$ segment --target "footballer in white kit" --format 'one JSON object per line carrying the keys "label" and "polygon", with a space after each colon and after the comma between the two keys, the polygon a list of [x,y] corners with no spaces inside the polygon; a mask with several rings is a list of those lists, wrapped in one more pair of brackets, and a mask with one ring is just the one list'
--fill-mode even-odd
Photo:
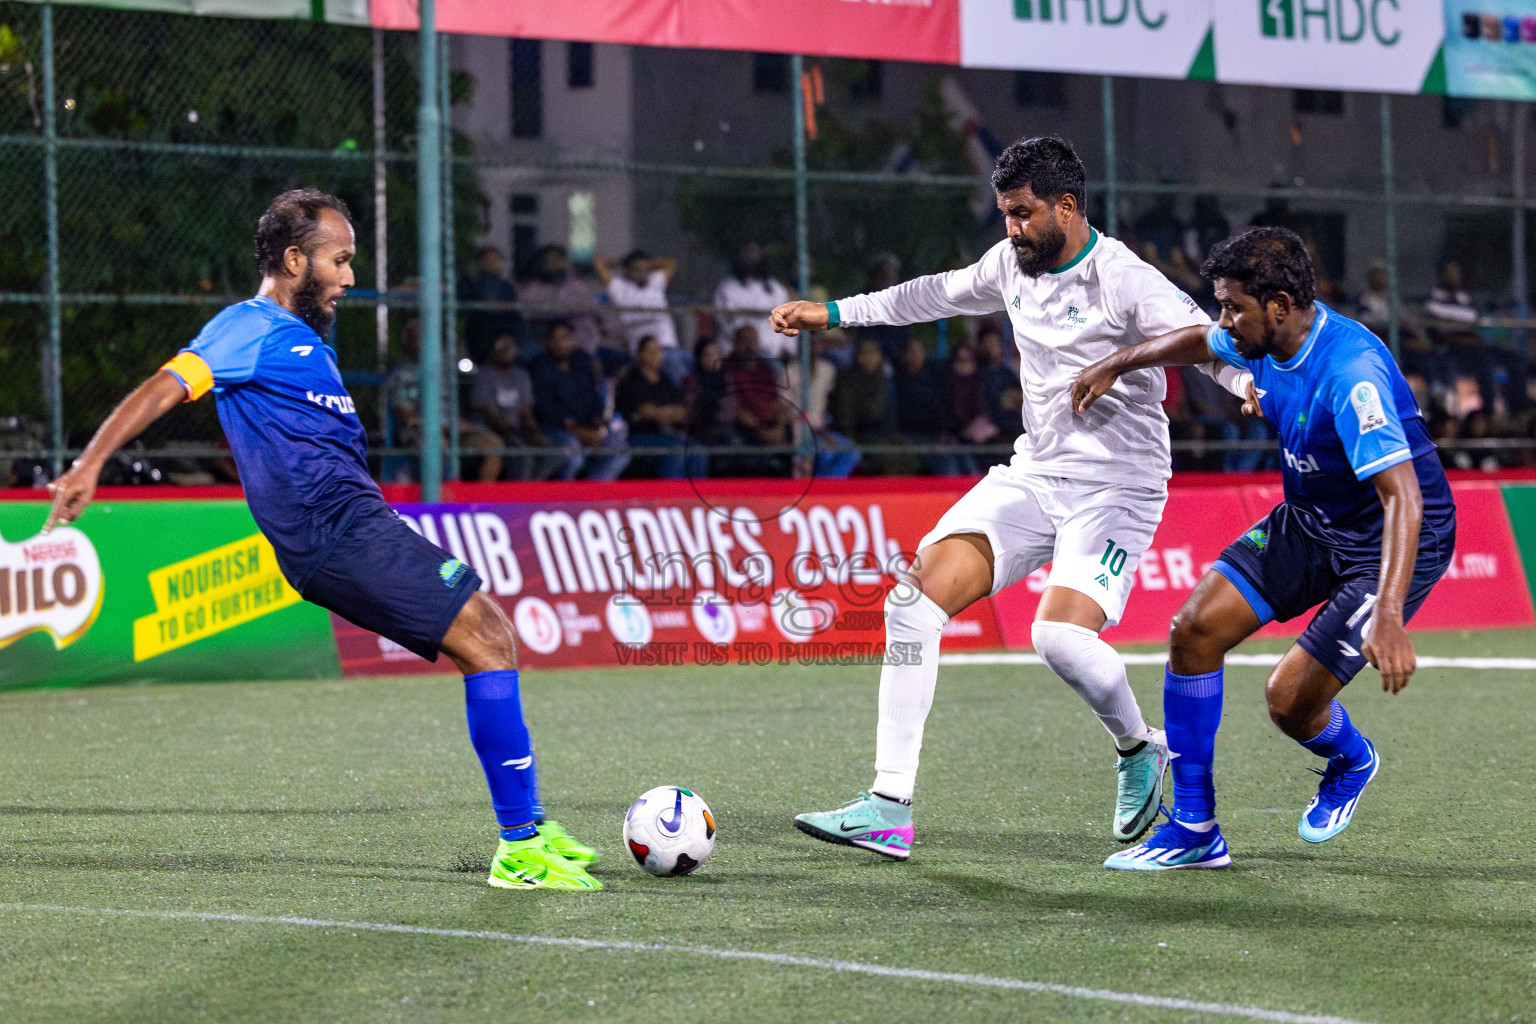
{"label": "footballer in white kit", "polygon": [[[787,334],[836,326],[903,324],[1006,312],[1011,322],[1020,360],[1023,431],[1009,465],[993,467],[922,539],[914,565],[885,602],[887,644],[921,652],[882,666],[874,784],[836,810],[797,815],[795,826],[813,837],[906,860],[913,840],[912,800],[924,725],[934,695],[941,633],[948,620],[976,601],[1015,583],[1049,562],[1052,566],[1032,630],[1033,646],[1047,665],[1085,699],[1116,742],[1118,788],[1112,835],[1127,843],[1144,833],[1158,813],[1168,753],[1164,735],[1145,724],[1119,656],[1097,635],[1123,615],[1135,569],[1161,518],[1171,469],[1162,372],[1129,373],[1082,416],[1072,412],[1069,389],[1079,372],[1112,352],[1209,319],[1196,303],[1118,241],[1100,234],[1086,222],[1084,168],[1069,143],[1057,137],[1018,140],[999,156],[992,181],[1009,234],[972,266],[829,303],[791,302],[773,310],[774,329]],[[1200,368],[1245,399],[1252,377],[1220,364]]]}

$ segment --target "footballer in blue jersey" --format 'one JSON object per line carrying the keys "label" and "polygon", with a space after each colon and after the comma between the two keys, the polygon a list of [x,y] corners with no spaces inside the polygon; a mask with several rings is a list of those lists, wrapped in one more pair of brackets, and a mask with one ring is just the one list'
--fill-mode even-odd
{"label": "footballer in blue jersey", "polygon": [[1387,349],[1370,330],[1315,301],[1315,271],[1301,238],[1281,228],[1253,228],[1215,246],[1201,272],[1213,282],[1223,313],[1214,326],[1184,329],[1120,352],[1083,371],[1074,385],[1073,406],[1083,411],[1125,371],[1156,365],[1188,365],[1215,357],[1253,373],[1253,388],[1244,412],[1262,414],[1279,432],[1285,500],[1225,549],[1172,621],[1164,706],[1176,795],[1170,822],[1146,841],[1105,861],[1110,869],[1145,870],[1225,866],[1231,859],[1216,821],[1212,762],[1222,700],[1224,654],[1269,621],[1286,621],[1322,605],[1266,682],[1268,709],[1278,728],[1327,761],[1316,794],[1301,816],[1297,832],[1308,842],[1324,842],[1344,831],[1382,762],[1373,744],[1355,728],[1336,696],[1367,663],[1380,671],[1384,691],[1398,693],[1417,667],[1405,626],[1451,563],[1457,521],[1452,494],[1412,392]]}
{"label": "footballer in blue jersey", "polygon": [[515,635],[500,606],[483,593],[475,570],[420,536],[389,507],[367,469],[365,432],[340,376],[335,352],[324,340],[335,324],[337,303],[353,283],[354,234],[345,203],[314,189],[297,189],[277,196],[257,223],[256,255],[262,281],[256,297],[221,310],[195,338],[115,408],[69,471],[49,486],[54,500],[45,528],[75,519],[93,497],[102,465],[111,454],[176,405],[212,393],[255,521],[267,539],[288,582],[305,598],[430,660],[446,652],[465,676],[466,713],[472,743],[482,763],[501,835],[488,883],[503,888],[601,889],[585,868],[598,855],[544,816],[538,797],[534,756],[520,702]]}

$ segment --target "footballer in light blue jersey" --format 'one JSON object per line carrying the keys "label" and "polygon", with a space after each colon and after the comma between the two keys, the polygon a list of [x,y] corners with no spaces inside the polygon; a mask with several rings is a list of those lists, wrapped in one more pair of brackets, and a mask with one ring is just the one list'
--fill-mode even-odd
{"label": "footballer in light blue jersey", "polygon": [[1118,353],[1083,371],[1074,384],[1073,407],[1083,411],[1123,373],[1148,366],[1193,364],[1215,356],[1254,375],[1245,413],[1262,414],[1279,432],[1286,499],[1225,549],[1172,622],[1164,708],[1176,791],[1172,820],[1144,843],[1107,859],[1106,867],[1128,870],[1223,867],[1231,860],[1215,816],[1214,745],[1223,696],[1222,666],[1226,652],[1271,620],[1286,621],[1322,605],[1268,679],[1266,694],[1271,718],[1284,732],[1327,761],[1317,792],[1297,824],[1301,839],[1326,842],[1349,827],[1363,791],[1382,764],[1373,744],[1355,728],[1336,696],[1367,663],[1378,668],[1386,691],[1399,692],[1416,669],[1413,647],[1404,627],[1448,567],[1454,550],[1456,517],[1451,491],[1409,387],[1385,346],[1364,327],[1315,301],[1315,271],[1301,238],[1283,228],[1253,228],[1214,247],[1201,273],[1212,280],[1223,309],[1219,324],[1174,332]]}
{"label": "footballer in light blue jersey", "polygon": [[297,189],[276,197],[258,224],[255,253],[263,277],[258,296],[223,309],[194,339],[114,410],[72,468],[50,486],[54,500],[45,528],[76,518],[93,496],[102,465],[113,452],[181,401],[195,401],[211,390],[253,514],[289,583],[305,598],[432,661],[445,651],[464,674],[469,736],[484,768],[501,837],[487,883],[501,888],[601,889],[584,868],[598,856],[544,816],[537,791],[534,755],[520,702],[515,635],[500,606],[482,592],[475,570],[415,533],[386,503],[366,467],[366,435],[339,373],[335,353],[323,340],[334,324],[337,303],[353,282],[354,235],[344,203],[314,189]]}

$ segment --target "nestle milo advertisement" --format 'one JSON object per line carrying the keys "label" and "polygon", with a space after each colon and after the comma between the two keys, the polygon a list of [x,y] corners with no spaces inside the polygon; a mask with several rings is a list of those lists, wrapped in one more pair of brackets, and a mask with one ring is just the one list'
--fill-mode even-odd
{"label": "nestle milo advertisement", "polygon": [[334,677],[340,673],[329,617],[318,607],[304,603],[282,577],[269,543],[261,536],[243,501],[141,501],[93,503],[76,523],[40,534],[47,507],[44,502],[0,502],[0,689],[34,685],[74,685],[97,682]]}

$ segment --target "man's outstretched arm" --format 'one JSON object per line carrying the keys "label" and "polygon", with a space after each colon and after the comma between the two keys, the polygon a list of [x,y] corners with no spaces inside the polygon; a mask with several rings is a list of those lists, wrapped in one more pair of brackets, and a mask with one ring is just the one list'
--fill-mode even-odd
{"label": "man's outstretched arm", "polygon": [[982,316],[1002,311],[1004,307],[994,259],[990,255],[981,262],[962,269],[916,278],[880,291],[852,296],[829,303],[798,301],[786,303],[773,310],[770,318],[775,332],[793,337],[802,329],[819,330],[840,324],[855,326],[923,323],[954,316]]}
{"label": "man's outstretched arm", "polygon": [[1220,362],[1210,348],[1207,338],[1208,326],[1192,325],[1168,333],[1140,344],[1121,349],[1081,371],[1071,387],[1071,407],[1080,415],[1113,386],[1121,375],[1137,370],[1167,366],[1197,366],[1244,400],[1243,411],[1246,415],[1261,415],[1250,375],[1234,368],[1231,383],[1226,378],[1225,364]]}
{"label": "man's outstretched arm", "polygon": [[102,467],[111,455],[171,409],[186,399],[188,394],[181,380],[167,370],[161,370],[146,380],[118,405],[101,425],[83,452],[73,463],[70,469],[48,486],[53,502],[42,530],[46,533],[56,525],[69,523],[78,517],[93,497]]}

